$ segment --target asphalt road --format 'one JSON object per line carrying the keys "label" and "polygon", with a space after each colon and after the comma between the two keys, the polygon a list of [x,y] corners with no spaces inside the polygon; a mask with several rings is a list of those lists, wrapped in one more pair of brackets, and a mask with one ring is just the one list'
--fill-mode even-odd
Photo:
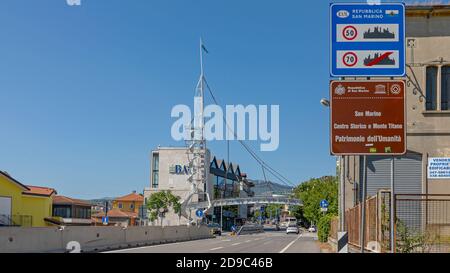
{"label": "asphalt road", "polygon": [[320,253],[320,249],[317,243],[317,235],[312,233],[304,232],[300,235],[292,234],[286,235],[284,231],[271,231],[263,233],[251,235],[231,236],[228,234],[211,239],[160,245],[112,251],[106,253]]}

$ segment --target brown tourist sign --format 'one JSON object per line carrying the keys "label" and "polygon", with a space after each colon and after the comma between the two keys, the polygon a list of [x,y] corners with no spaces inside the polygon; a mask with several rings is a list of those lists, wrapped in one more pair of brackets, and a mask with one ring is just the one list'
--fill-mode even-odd
{"label": "brown tourist sign", "polygon": [[331,81],[330,87],[331,109],[331,154],[336,155],[401,155],[406,153],[406,127],[405,122],[406,118],[405,103],[405,85],[404,81],[398,80],[367,80],[365,81]]}

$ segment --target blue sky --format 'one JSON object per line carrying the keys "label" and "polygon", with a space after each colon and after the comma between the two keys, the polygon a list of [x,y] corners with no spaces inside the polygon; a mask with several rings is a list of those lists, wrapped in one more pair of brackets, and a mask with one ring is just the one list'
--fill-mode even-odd
{"label": "blue sky", "polygon": [[[69,7],[64,0],[3,0],[0,12],[0,92],[2,99],[0,110],[0,168],[26,184],[54,187],[61,194],[79,198],[89,198],[123,195],[149,186],[150,151],[157,146],[182,145],[171,140],[170,128],[174,120],[169,114],[175,104],[193,104],[193,94],[199,72],[198,53],[198,42],[201,35],[210,53],[205,59],[206,75],[221,104],[280,104],[280,148],[275,152],[258,152],[264,160],[295,183],[314,177],[334,174],[336,161],[329,155],[328,132],[328,110],[319,105],[319,99],[328,95],[328,1],[308,1],[288,0],[282,1],[194,0],[133,0],[83,0],[80,7]],[[231,160],[240,163],[242,170],[254,178],[263,178],[261,169],[235,141],[231,146]],[[226,157],[226,143],[216,142],[208,145],[218,157]],[[259,143],[252,141],[251,146],[258,151]]]}

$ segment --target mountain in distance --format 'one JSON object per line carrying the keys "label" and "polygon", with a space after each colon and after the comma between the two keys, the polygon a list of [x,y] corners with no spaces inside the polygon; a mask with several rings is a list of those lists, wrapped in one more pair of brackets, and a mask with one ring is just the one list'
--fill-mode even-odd
{"label": "mountain in distance", "polygon": [[282,195],[290,195],[292,192],[293,187],[291,186],[284,185],[270,181],[258,180],[250,180],[251,183],[252,181],[255,185],[256,186],[251,189],[255,192],[255,197],[265,196]]}
{"label": "mountain in distance", "polygon": [[116,198],[114,197],[105,197],[103,198],[102,198],[86,200],[85,201],[94,205],[104,205],[106,201],[109,201],[109,203],[113,203],[111,202]]}

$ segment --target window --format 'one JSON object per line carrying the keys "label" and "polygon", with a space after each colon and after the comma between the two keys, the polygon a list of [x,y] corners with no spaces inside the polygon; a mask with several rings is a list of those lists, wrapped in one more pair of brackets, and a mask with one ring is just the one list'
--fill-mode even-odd
{"label": "window", "polygon": [[426,68],[426,105],[425,109],[428,111],[433,110],[437,110],[437,80],[438,68],[433,66],[431,66]]}
{"label": "window", "polygon": [[67,218],[71,218],[71,209],[68,207],[54,207],[53,210],[53,216],[58,217]]}
{"label": "window", "polygon": [[225,183],[225,178],[218,176],[216,176],[216,182],[214,186],[214,193],[215,199],[220,199],[224,197]]}
{"label": "window", "polygon": [[450,66],[445,66],[441,68],[441,110],[449,110],[450,94]]}
{"label": "window", "polygon": [[134,207],[135,207],[133,203],[131,204],[130,205],[130,209],[132,209],[133,211]]}
{"label": "window", "polygon": [[152,166],[152,188],[158,188],[159,186],[159,155],[158,153],[154,153],[153,155]]}
{"label": "window", "polygon": [[118,206],[119,209],[122,209],[123,208],[123,204],[121,203],[119,203]]}

